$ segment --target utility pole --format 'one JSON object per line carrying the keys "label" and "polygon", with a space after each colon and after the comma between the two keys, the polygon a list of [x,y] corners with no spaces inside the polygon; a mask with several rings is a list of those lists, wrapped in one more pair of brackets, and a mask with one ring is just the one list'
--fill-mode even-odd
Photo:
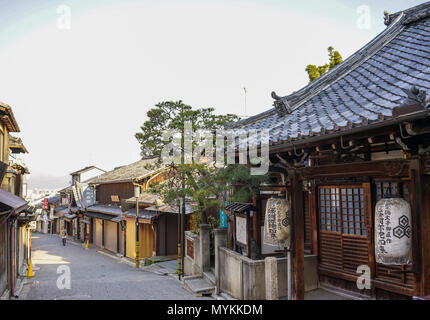
{"label": "utility pole", "polygon": [[245,117],[247,117],[247,91],[246,87],[243,87],[244,93],[245,110]]}
{"label": "utility pole", "polygon": [[178,272],[178,279],[181,280],[182,261],[181,244],[181,216],[180,211],[181,213],[181,206],[179,202],[178,205]]}
{"label": "utility pole", "polygon": [[[181,254],[181,274],[185,273],[184,272],[184,245],[185,245],[184,241],[184,237],[185,209],[185,205],[186,201],[185,196],[185,171],[182,175],[182,201],[181,228],[181,249],[182,247]],[[183,150],[183,164],[185,164],[185,127],[184,110],[184,106],[182,103],[182,107],[183,129],[183,137],[184,141]]]}
{"label": "utility pole", "polygon": [[139,229],[138,212],[139,208],[138,207],[138,202],[140,194],[140,187],[139,185],[135,185],[134,188],[134,194],[136,198],[136,241],[135,245],[136,257],[135,261],[136,263],[136,268],[139,268],[140,243],[139,242]]}

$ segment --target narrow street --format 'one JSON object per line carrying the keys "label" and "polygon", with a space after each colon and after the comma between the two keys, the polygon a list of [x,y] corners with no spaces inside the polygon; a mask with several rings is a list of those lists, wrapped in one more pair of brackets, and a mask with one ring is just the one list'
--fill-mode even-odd
{"label": "narrow street", "polygon": [[[90,248],[86,250],[79,245],[68,242],[64,248],[60,238],[54,235],[34,234],[32,238],[32,255],[33,263],[38,270],[35,270],[35,277],[29,280],[30,284],[26,284],[19,299],[32,300],[76,300],[99,299],[136,300],[161,299],[166,300],[178,299],[182,300],[201,299],[187,292],[179,281],[169,276],[158,275],[154,273],[136,269],[126,262],[99,253],[97,248]],[[58,266],[68,266],[70,269],[71,289],[58,289],[57,280],[64,272],[57,273]]]}

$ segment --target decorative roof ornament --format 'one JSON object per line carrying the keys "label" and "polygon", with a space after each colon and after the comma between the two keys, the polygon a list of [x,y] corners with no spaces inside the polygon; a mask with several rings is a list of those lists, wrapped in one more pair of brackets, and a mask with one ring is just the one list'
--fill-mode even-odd
{"label": "decorative roof ornament", "polygon": [[276,111],[280,117],[282,117],[292,112],[292,109],[287,100],[286,97],[281,97],[277,95],[273,90],[271,94],[271,95],[274,100],[273,106],[275,107]]}
{"label": "decorative roof ornament", "polygon": [[385,19],[384,17],[384,23],[387,27],[391,22],[391,18],[390,14],[386,9],[384,12]]}
{"label": "decorative roof ornament", "polygon": [[402,89],[407,95],[407,97],[403,100],[404,105],[408,105],[419,104],[425,106],[426,102],[426,92],[423,90],[418,89],[416,86],[413,86],[409,89]]}

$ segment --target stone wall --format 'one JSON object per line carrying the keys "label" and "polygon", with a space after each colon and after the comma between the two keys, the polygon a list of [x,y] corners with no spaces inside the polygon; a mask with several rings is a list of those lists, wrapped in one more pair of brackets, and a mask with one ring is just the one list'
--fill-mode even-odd
{"label": "stone wall", "polygon": [[[203,274],[200,265],[200,239],[199,235],[195,234],[190,231],[185,231],[185,244],[184,253],[185,251],[184,260],[184,276],[193,275],[198,275]],[[187,241],[190,241],[193,245],[193,253],[187,252]]]}
{"label": "stone wall", "polygon": [[[221,246],[218,253],[219,259],[219,274],[215,276],[219,278],[219,291],[227,293],[236,299],[255,300],[266,300],[265,260],[252,260],[238,253]],[[305,256],[305,291],[310,291],[316,289],[318,285],[317,270],[317,256]],[[277,285],[279,298],[284,298],[288,296],[287,279],[287,258],[276,258],[278,275],[277,278],[278,283]]]}

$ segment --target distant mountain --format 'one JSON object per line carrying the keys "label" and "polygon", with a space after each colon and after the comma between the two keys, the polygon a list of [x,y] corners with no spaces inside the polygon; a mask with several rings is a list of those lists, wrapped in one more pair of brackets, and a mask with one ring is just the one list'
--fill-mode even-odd
{"label": "distant mountain", "polygon": [[63,188],[69,185],[71,178],[69,175],[63,176],[53,176],[45,174],[33,173],[26,176],[27,181],[29,190],[37,188],[38,189],[52,189]]}

